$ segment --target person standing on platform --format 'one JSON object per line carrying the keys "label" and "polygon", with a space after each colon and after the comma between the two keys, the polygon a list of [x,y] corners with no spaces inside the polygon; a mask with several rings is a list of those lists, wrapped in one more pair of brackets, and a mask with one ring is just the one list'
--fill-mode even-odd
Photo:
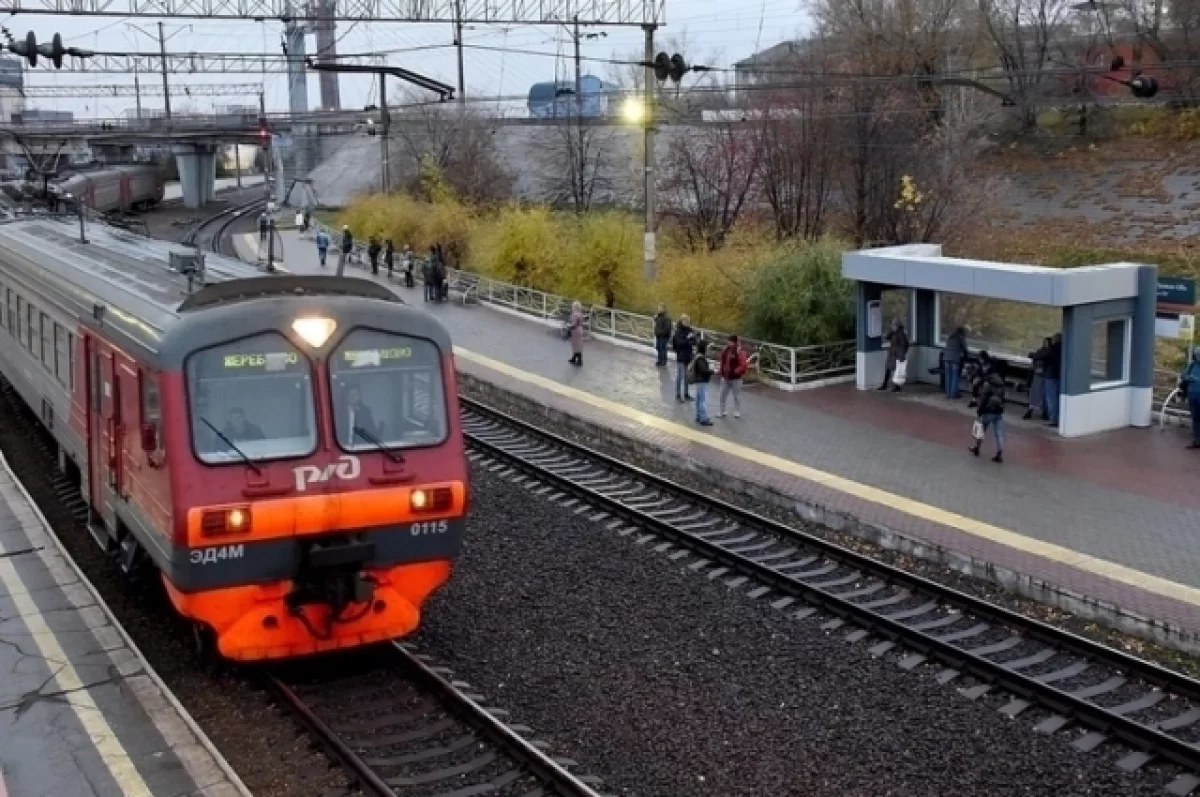
{"label": "person standing on platform", "polygon": [[675,385],[677,402],[691,401],[693,397],[689,395],[687,378],[688,368],[694,355],[694,349],[696,341],[695,334],[690,325],[690,317],[686,314],[682,314],[677,323],[672,338],[672,344],[677,360],[677,367]]}
{"label": "person standing on platform", "polygon": [[568,324],[568,334],[573,354],[568,363],[577,366],[582,366],[583,330],[584,316],[582,306],[579,301],[573,302]]}
{"label": "person standing on platform", "polygon": [[412,289],[415,286],[414,273],[414,256],[410,246],[406,243],[402,255],[402,265],[404,273],[405,286]]}
{"label": "person standing on platform", "polygon": [[268,223],[268,219],[266,213],[262,213],[259,218],[258,223],[260,242],[266,242],[269,228]]}
{"label": "person standing on platform", "polygon": [[979,425],[974,445],[969,449],[974,456],[979,457],[984,435],[991,427],[995,440],[997,449],[992,461],[998,463],[1003,463],[1003,449],[1005,440],[1003,422],[1003,415],[1005,407],[1005,381],[998,373],[992,373],[987,379],[982,388],[977,413]]}
{"label": "person standing on platform", "polygon": [[448,272],[444,251],[440,243],[436,248],[437,255],[435,275],[436,295],[436,300],[440,302],[446,301],[448,297],[448,284],[447,280]]}
{"label": "person standing on platform", "polygon": [[342,235],[340,255],[337,272],[338,276],[343,276],[345,265],[348,258],[353,250],[354,243],[353,236],[348,225],[344,225]]}
{"label": "person standing on platform", "polygon": [[387,239],[384,251],[384,262],[387,270],[388,280],[391,281],[393,277],[395,253],[394,245],[391,239]]}
{"label": "person standing on platform", "polygon": [[666,311],[665,304],[660,303],[657,314],[654,318],[654,327],[655,347],[657,355],[656,367],[666,367],[668,363],[668,347],[671,336],[672,328],[671,321]]}
{"label": "person standing on platform", "polygon": [[740,418],[740,397],[743,385],[743,379],[748,367],[748,357],[745,351],[741,346],[738,335],[732,335],[720,355],[719,366],[719,373],[722,380],[719,401],[719,410],[717,417],[726,417],[726,400],[732,393],[734,408],[734,418]]}
{"label": "person standing on platform", "polygon": [[1200,450],[1200,345],[1192,349],[1190,361],[1179,379],[1180,389],[1185,392],[1191,416],[1192,432],[1192,443],[1186,447],[1190,450]]}
{"label": "person standing on platform", "polygon": [[712,426],[713,422],[709,419],[707,411],[707,391],[713,372],[712,367],[707,357],[708,342],[702,339],[697,344],[697,353],[688,366],[688,381],[695,385],[696,390],[695,403],[695,421],[702,426]]}
{"label": "person standing on platform", "polygon": [[376,237],[372,235],[369,239],[368,254],[371,272],[373,276],[378,276],[379,263],[379,259],[381,252],[381,247]]}
{"label": "person standing on platform", "polygon": [[965,328],[959,325],[947,339],[943,353],[943,367],[945,379],[945,390],[947,398],[951,400],[956,400],[961,396],[959,387],[963,364],[967,358],[968,350]]}
{"label": "person standing on platform", "polygon": [[315,237],[315,241],[318,253],[319,265],[323,268],[325,267],[327,258],[327,252],[330,244],[330,240],[329,236],[324,229],[319,229]]}
{"label": "person standing on platform", "polygon": [[1044,362],[1044,375],[1043,379],[1044,399],[1044,407],[1048,425],[1058,426],[1059,397],[1062,359],[1062,333],[1056,333],[1052,338],[1050,350]]}
{"label": "person standing on platform", "polygon": [[435,284],[437,252],[435,246],[431,246],[429,250],[429,255],[423,266],[423,277],[425,288],[424,298],[426,302],[435,299]]}
{"label": "person standing on platform", "polygon": [[1035,411],[1041,412],[1044,420],[1048,420],[1045,386],[1045,377],[1046,363],[1052,348],[1052,338],[1046,337],[1039,349],[1029,354],[1033,369],[1028,398],[1029,402],[1028,408],[1023,416],[1024,420],[1031,420]]}
{"label": "person standing on platform", "polygon": [[890,382],[892,382],[892,390],[899,393],[901,389],[900,384],[895,384],[895,376],[898,368],[906,369],[909,340],[902,321],[896,320],[893,324],[892,329],[887,338],[889,346],[885,364],[884,380],[878,390],[887,390]]}

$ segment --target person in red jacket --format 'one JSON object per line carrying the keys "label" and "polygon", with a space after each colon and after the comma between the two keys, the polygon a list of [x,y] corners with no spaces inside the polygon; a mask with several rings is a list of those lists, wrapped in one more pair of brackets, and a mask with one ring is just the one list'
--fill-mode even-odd
{"label": "person in red jacket", "polygon": [[740,398],[742,390],[744,376],[748,368],[748,356],[746,352],[740,345],[738,335],[732,335],[721,353],[719,364],[719,374],[723,380],[720,393],[718,417],[726,417],[726,402],[728,397],[732,392],[734,408],[734,418],[740,418]]}

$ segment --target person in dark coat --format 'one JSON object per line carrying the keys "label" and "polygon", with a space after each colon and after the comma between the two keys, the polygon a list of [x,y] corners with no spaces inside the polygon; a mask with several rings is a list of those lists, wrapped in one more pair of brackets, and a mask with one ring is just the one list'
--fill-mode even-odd
{"label": "person in dark coat", "polygon": [[[885,366],[884,380],[878,390],[887,390],[889,385],[893,378],[897,363],[906,363],[909,346],[909,340],[902,321],[896,320],[887,338],[889,346]],[[892,390],[897,392],[901,390],[900,386],[892,384]]]}
{"label": "person in dark coat", "polygon": [[1200,345],[1192,349],[1190,361],[1180,376],[1178,382],[1180,390],[1184,392],[1189,408],[1191,419],[1193,441],[1186,447],[1190,450],[1200,450]]}
{"label": "person in dark coat", "polygon": [[672,325],[664,304],[660,304],[657,313],[654,318],[654,329],[655,345],[657,356],[656,367],[666,367],[668,363],[668,348],[672,331]]}
{"label": "person in dark coat", "polygon": [[392,279],[394,270],[395,253],[393,241],[387,238],[384,250],[384,263],[386,267],[389,281]]}
{"label": "person in dark coat", "polygon": [[340,255],[338,263],[337,271],[338,277],[343,275],[346,262],[353,250],[354,244],[353,235],[348,225],[344,225],[342,235],[340,250]]}
{"label": "person in dark coat", "polygon": [[381,252],[381,247],[376,236],[371,236],[369,240],[368,251],[368,256],[372,275],[377,277],[379,268],[379,259]]}
{"label": "person in dark coat", "polygon": [[1046,362],[1052,351],[1052,339],[1048,337],[1043,340],[1041,347],[1028,355],[1033,367],[1033,371],[1029,391],[1029,407],[1023,416],[1024,420],[1031,420],[1035,411],[1041,412],[1044,419],[1048,420],[1045,396],[1045,374]]}
{"label": "person in dark coat", "polygon": [[672,338],[672,347],[676,355],[677,367],[675,384],[676,398],[679,403],[692,400],[688,390],[687,371],[694,354],[696,339],[695,333],[690,325],[690,317],[686,314],[682,314],[677,322]]}
{"label": "person in dark coat", "polygon": [[423,267],[423,276],[425,287],[425,301],[430,301],[435,300],[436,296],[435,292],[436,288],[435,284],[437,269],[437,250],[435,246],[431,246],[429,250],[429,255]]}
{"label": "person in dark coat", "polygon": [[707,390],[713,374],[713,368],[707,357],[708,341],[700,340],[696,345],[696,354],[689,364],[688,371],[689,381],[696,387],[695,410],[695,422],[702,426],[712,426],[714,422],[708,417],[707,406]]}
{"label": "person in dark coat", "polygon": [[959,325],[947,339],[944,348],[942,361],[945,379],[945,391],[948,398],[955,401],[961,396],[959,387],[963,363],[966,361],[969,350],[967,345],[965,329]]}
{"label": "person in dark coat", "polygon": [[569,337],[573,354],[569,361],[571,365],[582,366],[583,331],[584,315],[581,303],[578,301],[573,302],[568,324]]}
{"label": "person in dark coat", "polygon": [[1047,419],[1047,425],[1058,426],[1058,418],[1061,370],[1062,364],[1062,333],[1057,333],[1052,337],[1050,350],[1044,361],[1044,406]]}
{"label": "person in dark coat", "polygon": [[[993,432],[996,444],[996,452],[991,461],[1002,463],[1005,438],[1003,424],[1003,417],[1005,406],[1005,381],[998,373],[992,373],[983,384],[977,410],[978,419],[982,425],[984,433],[990,428]],[[983,439],[977,439],[969,450],[977,458],[980,454]]]}

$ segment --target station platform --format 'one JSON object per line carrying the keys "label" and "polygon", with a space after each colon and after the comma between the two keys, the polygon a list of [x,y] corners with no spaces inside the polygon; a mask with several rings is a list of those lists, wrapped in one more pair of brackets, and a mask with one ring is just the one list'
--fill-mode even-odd
{"label": "station platform", "polygon": [[[675,460],[765,493],[810,519],[996,582],[1014,591],[1177,647],[1200,650],[1200,455],[1184,450],[1188,437],[1180,428],[1129,429],[1066,440],[1037,422],[1021,422],[1019,412],[1009,412],[1004,465],[969,455],[972,410],[930,392],[862,392],[847,383],[791,393],[757,385],[745,391],[741,419],[716,419],[712,428],[695,425],[692,405],[674,401],[674,367],[655,368],[651,352],[587,340],[581,369],[568,365],[569,346],[543,325],[483,306],[457,303],[423,304],[422,286],[405,290],[398,281],[389,284],[406,301],[429,310],[445,324],[455,342],[458,367],[466,378],[637,445],[651,456]],[[287,271],[320,274],[314,244],[291,231],[283,233]],[[254,236],[237,243],[249,256],[254,250]],[[716,384],[710,387],[710,415],[717,412]]]}
{"label": "station platform", "polygon": [[61,550],[34,504],[0,457],[0,797],[250,797],[248,791],[146,664],[88,583]]}

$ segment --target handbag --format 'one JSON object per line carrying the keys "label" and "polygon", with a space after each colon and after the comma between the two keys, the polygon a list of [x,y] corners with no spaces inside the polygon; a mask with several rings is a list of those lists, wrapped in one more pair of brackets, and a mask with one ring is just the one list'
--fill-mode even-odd
{"label": "handbag", "polygon": [[971,432],[972,438],[976,441],[982,441],[984,437],[985,433],[984,427],[981,421],[975,420],[973,423]]}
{"label": "handbag", "polygon": [[893,382],[897,387],[901,387],[906,383],[907,371],[907,360],[896,361],[893,376]]}

